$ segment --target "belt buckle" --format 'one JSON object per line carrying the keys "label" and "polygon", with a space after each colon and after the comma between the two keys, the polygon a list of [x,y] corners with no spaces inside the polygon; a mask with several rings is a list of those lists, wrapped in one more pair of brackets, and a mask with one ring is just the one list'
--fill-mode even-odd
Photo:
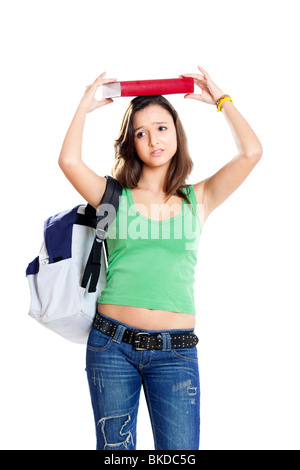
{"label": "belt buckle", "polygon": [[[143,336],[147,336],[149,337],[151,336],[150,333],[144,332],[137,332],[136,334],[135,332],[134,349],[139,351],[141,350],[145,350],[145,348],[141,347],[140,346],[141,338],[139,337]],[[140,338],[135,338],[138,337]]]}

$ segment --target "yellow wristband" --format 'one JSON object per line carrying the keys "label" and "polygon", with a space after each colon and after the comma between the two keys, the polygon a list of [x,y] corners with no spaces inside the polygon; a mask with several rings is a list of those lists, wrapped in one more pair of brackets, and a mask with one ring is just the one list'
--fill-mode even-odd
{"label": "yellow wristband", "polygon": [[233,101],[230,96],[226,96],[228,97],[223,98],[220,102],[218,106],[218,108],[217,112],[222,112],[222,109],[221,108],[224,102],[229,101],[231,101],[233,104]]}

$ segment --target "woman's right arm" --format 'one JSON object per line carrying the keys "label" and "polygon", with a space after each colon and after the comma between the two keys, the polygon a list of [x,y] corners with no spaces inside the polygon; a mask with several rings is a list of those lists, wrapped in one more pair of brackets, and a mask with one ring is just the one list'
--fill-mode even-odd
{"label": "woman's right arm", "polygon": [[78,107],[65,137],[59,158],[59,165],[67,178],[78,192],[82,195],[84,199],[94,207],[97,208],[101,202],[106,186],[106,178],[98,175],[89,168],[82,160],[82,147],[83,133],[86,117],[86,115],[96,109],[106,105],[112,103],[113,99],[105,99],[98,101],[94,98],[98,87],[104,84],[115,82],[118,79],[104,79],[105,72],[97,78],[93,84],[88,87]]}

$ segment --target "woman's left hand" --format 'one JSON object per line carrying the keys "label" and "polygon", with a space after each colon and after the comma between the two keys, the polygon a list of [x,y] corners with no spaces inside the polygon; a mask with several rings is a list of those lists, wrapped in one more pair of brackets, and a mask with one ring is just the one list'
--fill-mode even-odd
{"label": "woman's left hand", "polygon": [[195,93],[185,95],[184,98],[189,98],[198,100],[204,102],[208,104],[216,104],[217,101],[224,93],[212,80],[209,75],[202,67],[198,66],[198,68],[201,74],[184,74],[179,76],[180,78],[189,77],[194,78],[194,83],[202,90],[202,94],[193,94]]}

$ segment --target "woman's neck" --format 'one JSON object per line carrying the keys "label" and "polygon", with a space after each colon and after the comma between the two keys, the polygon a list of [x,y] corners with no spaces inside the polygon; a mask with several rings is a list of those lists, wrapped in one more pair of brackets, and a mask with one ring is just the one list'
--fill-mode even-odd
{"label": "woman's neck", "polygon": [[165,168],[159,167],[161,168],[150,168],[144,166],[138,183],[138,189],[143,189],[152,192],[156,194],[163,194],[165,193],[164,189],[164,185],[167,172]]}

